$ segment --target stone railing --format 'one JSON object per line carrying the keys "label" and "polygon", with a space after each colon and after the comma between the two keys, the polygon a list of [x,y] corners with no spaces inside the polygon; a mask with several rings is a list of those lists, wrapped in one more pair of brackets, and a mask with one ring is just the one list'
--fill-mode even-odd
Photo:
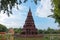
{"label": "stone railing", "polygon": [[46,38],[50,40],[60,40],[60,34],[44,34],[44,38]]}

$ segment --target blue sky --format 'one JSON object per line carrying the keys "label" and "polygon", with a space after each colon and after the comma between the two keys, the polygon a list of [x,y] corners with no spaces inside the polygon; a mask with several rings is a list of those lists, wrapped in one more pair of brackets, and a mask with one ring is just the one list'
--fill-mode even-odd
{"label": "blue sky", "polygon": [[[32,13],[35,23],[37,29],[47,29],[49,27],[54,29],[58,29],[59,27],[58,28],[58,23],[53,22],[56,20],[50,17],[46,17],[49,15],[53,14],[50,9],[52,9],[51,2],[50,0],[42,0],[39,2],[38,3],[36,6],[33,1],[32,3],[31,0],[27,0],[29,1],[26,3],[24,3],[20,5],[18,5],[19,10],[16,9],[16,6],[12,8],[14,9],[12,9],[13,11],[12,10],[13,13],[14,14],[9,17],[5,14],[1,14],[4,12],[2,11],[1,10],[0,19],[0,24],[2,24],[6,26],[8,27],[6,28],[12,28],[10,27],[15,28],[20,28],[21,27],[22,29],[25,22],[29,9],[30,6]],[[23,2],[25,0],[21,1]]]}

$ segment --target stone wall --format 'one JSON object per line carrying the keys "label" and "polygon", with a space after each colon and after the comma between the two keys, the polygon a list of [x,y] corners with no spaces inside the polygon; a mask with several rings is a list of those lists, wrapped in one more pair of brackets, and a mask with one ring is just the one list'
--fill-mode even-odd
{"label": "stone wall", "polygon": [[4,34],[0,34],[0,40],[14,40],[14,35],[13,35],[10,33],[6,33]]}

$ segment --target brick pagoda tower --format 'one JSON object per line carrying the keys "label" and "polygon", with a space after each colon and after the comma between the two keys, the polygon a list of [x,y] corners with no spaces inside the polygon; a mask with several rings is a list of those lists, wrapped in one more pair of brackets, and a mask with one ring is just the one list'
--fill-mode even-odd
{"label": "brick pagoda tower", "polygon": [[27,16],[27,18],[23,27],[22,32],[21,34],[26,35],[36,35],[37,34],[37,30],[35,26],[34,21],[32,15],[31,9],[30,8]]}

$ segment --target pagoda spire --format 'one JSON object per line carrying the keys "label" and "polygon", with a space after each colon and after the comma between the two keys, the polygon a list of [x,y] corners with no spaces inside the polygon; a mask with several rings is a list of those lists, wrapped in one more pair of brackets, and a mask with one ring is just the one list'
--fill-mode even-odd
{"label": "pagoda spire", "polygon": [[31,8],[29,8],[28,16],[32,16]]}
{"label": "pagoda spire", "polygon": [[31,8],[29,8],[29,12],[31,12]]}

